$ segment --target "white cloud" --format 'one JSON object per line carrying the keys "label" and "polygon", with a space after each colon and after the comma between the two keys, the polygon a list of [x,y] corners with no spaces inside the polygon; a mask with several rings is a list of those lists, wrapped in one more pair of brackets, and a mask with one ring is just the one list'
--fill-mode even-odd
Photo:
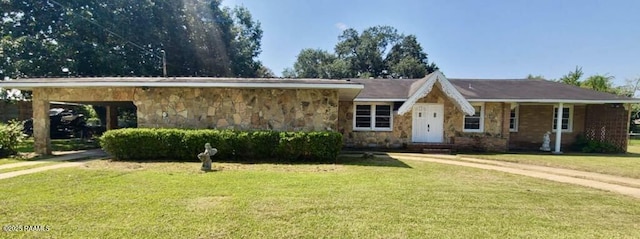
{"label": "white cloud", "polygon": [[346,30],[348,27],[345,23],[339,22],[335,24],[336,28],[337,28],[342,31]]}

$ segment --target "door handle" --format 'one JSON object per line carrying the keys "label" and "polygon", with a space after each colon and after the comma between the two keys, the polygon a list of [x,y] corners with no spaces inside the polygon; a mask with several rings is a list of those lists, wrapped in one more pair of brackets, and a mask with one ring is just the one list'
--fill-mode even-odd
{"label": "door handle", "polygon": [[430,124],[428,124],[427,127],[427,131],[430,132]]}

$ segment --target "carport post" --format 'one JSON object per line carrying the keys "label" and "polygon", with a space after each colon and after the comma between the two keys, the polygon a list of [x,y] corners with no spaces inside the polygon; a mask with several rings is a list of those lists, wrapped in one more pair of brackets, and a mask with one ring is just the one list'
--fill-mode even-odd
{"label": "carport post", "polygon": [[106,130],[108,130],[117,129],[118,125],[118,121],[117,117],[118,115],[117,106],[107,105],[106,108]]}
{"label": "carport post", "polygon": [[563,108],[563,104],[561,101],[558,105],[557,111],[556,128],[555,147],[554,153],[557,154],[563,153],[561,151],[561,142],[562,126]]}
{"label": "carport post", "polygon": [[33,128],[34,146],[34,150],[36,154],[45,155],[51,155],[50,125],[50,121],[49,116],[50,105],[48,101],[44,100],[37,99],[37,95],[35,93],[32,101],[33,113]]}

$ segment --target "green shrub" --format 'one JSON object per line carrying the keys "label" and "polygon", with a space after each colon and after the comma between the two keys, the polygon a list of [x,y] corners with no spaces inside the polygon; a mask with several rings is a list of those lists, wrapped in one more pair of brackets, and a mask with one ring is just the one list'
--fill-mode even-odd
{"label": "green shrub", "polygon": [[289,161],[296,161],[311,160],[322,161],[335,160],[342,146],[342,135],[334,132],[291,132],[257,131],[208,130],[160,129],[136,129],[130,128],[107,131],[100,139],[102,148],[117,159],[130,160],[164,159],[184,161],[197,161],[196,155],[204,150],[204,144],[209,143],[214,147],[218,149],[218,153],[212,158],[217,160],[249,161],[257,159],[271,159]]}
{"label": "green shrub", "polygon": [[13,121],[8,124],[4,124],[0,123],[0,157],[4,157],[16,154],[17,152],[16,148],[23,138],[22,127],[22,123],[17,121]]}
{"label": "green shrub", "polygon": [[613,144],[608,142],[603,142],[586,138],[584,135],[578,135],[575,142],[572,144],[571,149],[575,151],[578,151],[586,153],[617,153],[624,152],[620,148]]}

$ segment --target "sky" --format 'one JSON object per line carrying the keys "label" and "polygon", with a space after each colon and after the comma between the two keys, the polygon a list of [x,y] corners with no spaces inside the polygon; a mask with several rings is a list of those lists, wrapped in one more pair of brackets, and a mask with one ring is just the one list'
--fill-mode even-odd
{"label": "sky", "polygon": [[260,21],[263,31],[261,61],[280,77],[284,68],[292,67],[299,52],[305,48],[323,49],[332,52],[342,31],[347,28],[353,28],[359,31],[377,25],[387,25],[396,28],[400,33],[415,35],[430,59],[450,78],[489,78],[493,79],[524,78],[529,74],[541,75],[548,79],[557,79],[581,66],[586,77],[596,74],[605,74],[615,77],[614,85],[623,85],[627,79],[640,79],[640,1],[634,0],[461,0],[230,0],[223,0],[223,6],[245,6],[256,20]]}

